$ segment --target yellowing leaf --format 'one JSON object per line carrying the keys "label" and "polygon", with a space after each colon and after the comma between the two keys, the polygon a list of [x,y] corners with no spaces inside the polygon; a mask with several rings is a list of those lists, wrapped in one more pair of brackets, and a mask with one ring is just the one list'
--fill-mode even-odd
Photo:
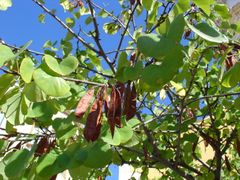
{"label": "yellowing leaf", "polygon": [[180,83],[175,83],[174,81],[170,81],[171,85],[175,88],[176,92],[179,96],[185,96],[186,95],[186,91],[185,90]]}
{"label": "yellowing leaf", "polygon": [[0,0],[0,10],[6,10],[10,7],[12,6],[12,1],[10,0]]}

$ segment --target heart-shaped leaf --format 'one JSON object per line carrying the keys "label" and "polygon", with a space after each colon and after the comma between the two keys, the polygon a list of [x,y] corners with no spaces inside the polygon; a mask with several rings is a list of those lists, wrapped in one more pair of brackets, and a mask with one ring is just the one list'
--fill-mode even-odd
{"label": "heart-shaped leaf", "polygon": [[6,10],[10,7],[12,6],[12,1],[10,0],[0,0],[0,10]]}
{"label": "heart-shaped leaf", "polygon": [[0,67],[3,66],[6,61],[10,58],[14,56],[14,55],[11,49],[8,47],[4,45],[0,45]]}
{"label": "heart-shaped leaf", "polygon": [[36,69],[33,74],[33,78],[38,87],[44,92],[45,92],[45,94],[56,97],[61,97],[67,95],[69,92],[70,94],[70,87],[65,80],[59,77],[55,77],[51,76],[42,70],[42,69],[38,68],[40,69]]}
{"label": "heart-shaped leaf", "polygon": [[223,78],[222,85],[226,87],[232,87],[237,85],[240,81],[240,62],[237,62],[231,69],[224,74]]}
{"label": "heart-shaped leaf", "polygon": [[228,43],[229,40],[228,39],[225,35],[221,33],[217,30],[212,27],[208,24],[204,22],[200,23],[195,26],[192,25],[186,20],[188,27],[195,33],[199,36],[208,41],[218,43]]}
{"label": "heart-shaped leaf", "polygon": [[78,66],[78,61],[76,57],[70,55],[63,59],[60,63],[60,65],[57,60],[57,59],[52,56],[49,55],[45,55],[43,58],[43,60],[50,69],[56,73],[60,75],[67,75],[73,72]]}
{"label": "heart-shaped leaf", "polygon": [[28,58],[24,58],[21,64],[20,69],[20,74],[22,78],[26,83],[30,83],[32,79],[32,77],[34,70],[34,64],[32,60],[30,59],[32,58],[26,57]]}

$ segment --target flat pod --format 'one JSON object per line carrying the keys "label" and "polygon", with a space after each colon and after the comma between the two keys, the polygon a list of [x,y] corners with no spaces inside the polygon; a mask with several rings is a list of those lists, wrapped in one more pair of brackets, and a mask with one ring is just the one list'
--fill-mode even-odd
{"label": "flat pod", "polygon": [[102,104],[103,106],[102,100],[96,99],[93,104],[91,108],[90,112],[87,118],[86,125],[84,131],[84,136],[87,141],[95,141],[99,137],[101,128],[102,110]]}
{"label": "flat pod", "polygon": [[89,89],[91,90],[88,90],[86,94],[81,98],[78,104],[75,112],[75,116],[79,117],[77,118],[82,118],[85,113],[86,112],[88,108],[92,98],[94,94],[94,89]]}
{"label": "flat pod", "polygon": [[111,96],[110,95],[110,100],[107,104],[108,108],[107,115],[108,122],[112,136],[114,135],[115,123],[115,113],[116,109],[115,105],[116,99],[116,91],[115,87],[112,87]]}
{"label": "flat pod", "polygon": [[137,95],[135,87],[135,85],[133,84],[131,89],[131,85],[132,84],[128,83],[127,88],[125,93],[124,110],[123,114],[126,115],[126,120],[129,120],[135,116],[136,112],[136,101]]}
{"label": "flat pod", "polygon": [[111,93],[110,100],[107,104],[107,109],[108,109],[107,113],[107,117],[110,128],[110,130],[113,137],[114,133],[115,126],[121,127],[121,94],[119,90],[115,87],[112,87],[112,91]]}
{"label": "flat pod", "polygon": [[103,103],[103,99],[106,89],[105,87],[102,87],[99,92],[97,97],[94,102],[90,110],[90,112],[87,118],[86,125],[84,131],[84,136],[87,141],[95,141],[99,137],[101,129],[102,117]]}

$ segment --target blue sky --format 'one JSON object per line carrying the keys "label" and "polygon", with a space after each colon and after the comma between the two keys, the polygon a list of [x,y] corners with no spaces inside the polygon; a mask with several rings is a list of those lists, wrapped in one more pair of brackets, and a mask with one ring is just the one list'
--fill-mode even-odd
{"label": "blue sky", "polygon": [[[43,24],[38,22],[38,18],[39,14],[43,13],[43,10],[39,7],[31,0],[13,0],[13,6],[6,11],[0,11],[0,38],[4,40],[7,43],[12,45],[21,46],[30,40],[34,40],[30,47],[30,49],[38,51],[43,51],[42,47],[44,43],[48,40],[54,41],[59,40],[66,35],[66,30],[61,27],[52,17],[46,15],[46,22]],[[64,13],[63,8],[59,5],[59,1],[55,0],[48,0],[50,1],[44,0],[47,2],[46,6],[50,9],[57,9],[57,14],[63,21],[69,14]],[[112,37],[111,42],[103,36],[101,41],[104,41],[106,50],[112,50],[113,45],[112,43],[116,37]],[[117,166],[112,166],[111,170],[114,176],[106,178],[109,180],[113,180],[117,179],[118,174],[118,170]],[[119,8],[114,4],[105,3],[104,5],[104,1],[101,1],[101,5],[110,7],[116,10]]]}

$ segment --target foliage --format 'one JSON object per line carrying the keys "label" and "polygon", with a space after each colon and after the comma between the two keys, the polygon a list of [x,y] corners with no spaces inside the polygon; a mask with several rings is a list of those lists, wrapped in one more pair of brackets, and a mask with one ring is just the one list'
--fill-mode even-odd
{"label": "foliage", "polygon": [[[44,53],[30,50],[30,42],[19,48],[15,47],[3,42],[0,46],[0,97],[0,109],[7,121],[5,128],[1,128],[0,141],[1,156],[0,171],[1,179],[53,179],[61,172],[68,170],[73,179],[96,179],[110,175],[109,165],[114,164],[119,165],[128,164],[142,172],[141,179],[148,179],[148,168],[156,168],[161,175],[161,179],[208,179],[237,179],[240,175],[240,94],[239,81],[240,65],[238,61],[240,45],[234,38],[239,29],[239,25],[230,23],[231,17],[227,7],[214,1],[192,0],[165,1],[149,0],[121,0],[113,2],[122,9],[113,11],[90,0],[60,0],[59,4],[68,18],[64,21],[57,17],[55,10],[50,10],[43,0],[31,0],[45,12],[38,17],[40,23],[46,22],[45,16],[50,16],[66,30],[66,36],[56,43],[48,41],[43,45]],[[32,125],[35,132],[27,133],[16,131],[19,125]],[[0,10],[5,10],[11,6],[11,1],[0,0]],[[78,27],[79,18],[85,23],[86,30],[73,31]],[[204,148],[212,151],[214,155],[206,159]],[[109,44],[113,44],[109,53],[105,50]],[[110,41],[114,37],[117,41]]]}

